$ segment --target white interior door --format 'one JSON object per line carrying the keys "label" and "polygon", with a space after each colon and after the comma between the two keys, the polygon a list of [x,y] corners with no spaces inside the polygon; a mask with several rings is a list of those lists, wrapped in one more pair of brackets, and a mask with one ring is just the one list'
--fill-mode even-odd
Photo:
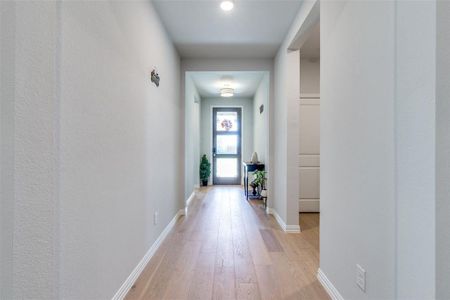
{"label": "white interior door", "polygon": [[319,97],[309,97],[307,98],[301,98],[299,102],[299,175],[299,208],[300,212],[320,212],[320,101]]}

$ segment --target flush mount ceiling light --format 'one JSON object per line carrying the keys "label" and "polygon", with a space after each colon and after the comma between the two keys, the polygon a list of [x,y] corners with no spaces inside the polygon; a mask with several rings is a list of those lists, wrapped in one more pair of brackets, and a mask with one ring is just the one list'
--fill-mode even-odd
{"label": "flush mount ceiling light", "polygon": [[221,9],[225,11],[231,11],[234,7],[234,1],[228,0],[224,0],[226,1],[222,1],[220,5]]}
{"label": "flush mount ceiling light", "polygon": [[220,88],[220,93],[221,97],[233,97],[234,95],[234,89],[232,88],[222,88],[221,90]]}

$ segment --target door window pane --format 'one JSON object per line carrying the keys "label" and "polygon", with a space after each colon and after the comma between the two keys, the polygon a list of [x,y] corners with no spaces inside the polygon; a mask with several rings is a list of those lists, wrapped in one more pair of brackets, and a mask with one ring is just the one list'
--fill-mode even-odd
{"label": "door window pane", "polygon": [[238,113],[236,112],[228,112],[224,111],[226,112],[217,112],[216,121],[216,131],[222,131],[235,132],[239,130],[238,117]]}
{"label": "door window pane", "polygon": [[217,158],[216,163],[216,177],[231,177],[233,178],[238,176],[238,160],[235,158]]}
{"label": "door window pane", "polygon": [[238,154],[238,135],[217,135],[217,148],[216,153],[219,154]]}

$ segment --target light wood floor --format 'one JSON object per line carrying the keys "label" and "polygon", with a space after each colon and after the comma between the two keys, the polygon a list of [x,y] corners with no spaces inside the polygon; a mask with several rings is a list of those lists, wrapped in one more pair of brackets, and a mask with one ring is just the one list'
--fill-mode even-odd
{"label": "light wood floor", "polygon": [[319,214],[302,214],[301,222],[302,234],[286,234],[279,227],[273,217],[265,214],[258,201],[247,202],[244,198],[242,188],[237,186],[202,188],[190,205],[188,215],[179,219],[175,227],[151,260],[125,299],[309,299],[330,299],[316,278],[319,260]]}

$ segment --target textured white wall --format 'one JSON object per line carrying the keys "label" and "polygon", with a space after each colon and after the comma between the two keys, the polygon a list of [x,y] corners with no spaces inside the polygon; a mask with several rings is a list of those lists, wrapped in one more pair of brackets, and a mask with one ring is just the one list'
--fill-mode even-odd
{"label": "textured white wall", "polygon": [[[61,143],[60,147],[61,173],[60,202],[61,238],[61,264],[60,273],[61,297],[71,299],[103,299],[112,297],[182,205],[183,200],[182,143],[182,106],[179,95],[179,58],[156,13],[148,1],[132,2],[64,2],[62,9],[61,90]],[[162,78],[158,89],[150,81],[149,74],[154,65]],[[159,224],[153,225],[153,211],[159,211]]]}
{"label": "textured white wall", "polygon": [[13,178],[14,172],[14,79],[15,31],[15,4],[11,1],[1,1],[0,4],[0,100],[0,299],[11,299],[13,296],[12,290],[13,244],[13,238],[14,186]]}
{"label": "textured white wall", "polygon": [[[184,197],[186,201],[194,190],[194,186],[199,185],[200,182],[199,177],[200,149],[200,116],[201,98],[191,77],[188,74],[185,78],[185,126],[185,158],[186,156],[185,165],[185,184]],[[198,99],[199,103],[195,103],[195,99]]]}
{"label": "textured white wall", "polygon": [[2,221],[2,238],[6,239],[2,253],[2,286],[2,298],[17,298],[52,299],[58,296],[57,276],[58,264],[58,205],[57,201],[58,183],[58,80],[57,75],[58,43],[58,2],[7,2],[1,4],[2,40],[2,101],[1,105],[2,115],[2,210],[6,217]]}
{"label": "textured white wall", "polygon": [[[104,299],[112,297],[182,205],[182,115],[182,107],[179,96],[179,58],[149,2],[10,2],[1,2],[1,147],[1,298],[34,299]],[[157,66],[162,79],[160,88],[155,88],[148,78],[152,66]],[[159,210],[159,224],[153,225],[153,213]]]}
{"label": "textured white wall", "polygon": [[[253,100],[250,98],[234,98],[203,98],[201,105],[201,147],[201,151],[200,155],[206,154],[211,164],[211,175],[209,179],[209,184],[212,184],[213,177],[212,142],[212,107],[242,107],[242,147],[241,151],[242,155],[242,160],[246,161],[250,160],[253,150]],[[241,166],[241,174],[243,177],[242,164]]]}
{"label": "textured white wall", "polygon": [[[253,116],[254,120],[253,129],[253,150],[251,151],[256,151],[258,153],[258,157],[261,162],[266,162],[266,154],[269,148],[268,141],[269,121],[269,94],[270,76],[267,72],[263,77],[259,85],[254,97],[253,102]],[[264,110],[262,114],[260,112],[260,106],[264,104]],[[247,160],[249,158],[244,158]]]}
{"label": "textured white wall", "polygon": [[[434,299],[434,293],[434,113],[434,99],[435,3],[430,1],[404,2],[342,2],[321,2],[321,268],[345,299]],[[361,292],[355,284],[355,264],[360,264],[367,272],[366,293]]]}
{"label": "textured white wall", "polygon": [[436,278],[437,282],[436,289],[436,299],[442,300],[446,299],[450,299],[450,224],[450,203],[449,199],[450,191],[450,126],[450,73],[450,20],[448,16],[450,15],[450,2],[446,1],[437,1],[437,49],[436,56],[437,74],[437,88],[436,92],[437,100],[436,116],[437,120],[436,141],[436,166],[437,170],[436,177],[437,197],[436,210],[437,214],[436,223],[436,247],[437,251],[436,264],[437,269]]}
{"label": "textured white wall", "polygon": [[303,94],[320,94],[320,60],[314,61],[309,60],[311,59],[300,59],[300,92]]}

